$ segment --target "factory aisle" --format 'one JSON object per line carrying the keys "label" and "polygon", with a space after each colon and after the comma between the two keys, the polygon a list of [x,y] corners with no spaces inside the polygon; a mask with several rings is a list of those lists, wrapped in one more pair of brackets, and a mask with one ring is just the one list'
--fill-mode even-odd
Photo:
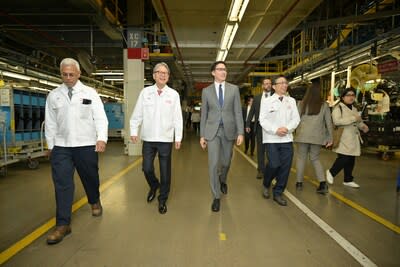
{"label": "factory aisle", "polygon": [[[200,148],[197,137],[190,133],[185,138],[182,149],[173,153],[171,196],[168,201],[168,212],[164,215],[158,214],[157,201],[147,204],[146,199],[148,188],[141,170],[140,157],[128,157],[123,154],[123,143],[111,142],[106,153],[101,158],[103,216],[99,218],[92,217],[87,203],[73,214],[72,231],[60,244],[49,246],[45,242],[46,234],[39,236],[29,245],[7,261],[3,266],[319,266],[360,266],[360,258],[363,265],[395,266],[400,262],[399,207],[400,198],[395,191],[395,181],[399,160],[398,156],[392,161],[382,161],[370,154],[357,158],[356,171],[362,189],[354,190],[343,188],[341,174],[337,178],[334,185],[330,187],[331,193],[325,196],[316,194],[311,165],[307,169],[307,178],[303,191],[297,193],[294,188],[295,181],[293,171],[289,180],[287,196],[290,200],[287,207],[281,207],[271,200],[263,199],[261,195],[262,185],[260,180],[255,179],[256,171],[251,159],[235,148],[228,180],[228,194],[221,199],[221,210],[218,214],[211,211],[212,198],[209,187],[207,165],[207,153]],[[38,170],[25,170],[21,164],[11,167],[8,176],[0,179],[0,229],[2,257],[5,250],[54,216],[54,200],[49,163],[44,159]],[[326,168],[333,162],[336,155],[329,151],[323,151],[323,163]],[[324,231],[327,225],[346,241],[336,241]],[[354,257],[341,246],[347,242],[362,254]],[[321,219],[316,223],[300,209],[303,205]],[[76,184],[76,201],[82,197],[83,193],[79,180]],[[375,220],[363,213],[361,207],[378,216]]]}

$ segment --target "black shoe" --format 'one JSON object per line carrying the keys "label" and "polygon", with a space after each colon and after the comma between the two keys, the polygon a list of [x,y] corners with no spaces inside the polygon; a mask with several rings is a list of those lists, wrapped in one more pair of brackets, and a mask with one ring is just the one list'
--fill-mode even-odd
{"label": "black shoe", "polygon": [[167,211],[167,207],[165,202],[159,202],[159,204],[158,209],[160,214],[165,214]]}
{"label": "black shoe", "polygon": [[277,195],[273,197],[273,200],[279,204],[279,205],[283,206],[287,206],[287,201],[284,199],[283,199],[281,195]]}
{"label": "black shoe", "polygon": [[153,201],[156,195],[156,191],[157,193],[158,186],[154,188],[152,188],[150,189],[147,196],[147,202],[149,202]]}
{"label": "black shoe", "polygon": [[228,189],[227,188],[227,184],[222,182],[220,186],[221,191],[223,194],[227,194]]}
{"label": "black shoe", "polygon": [[214,199],[212,204],[211,208],[213,212],[218,212],[220,209],[220,199]]}
{"label": "black shoe", "polygon": [[328,193],[328,184],[327,186],[326,182],[320,182],[319,186],[316,191],[317,193],[324,194]]}
{"label": "black shoe", "polygon": [[296,190],[302,190],[303,187],[303,183],[301,182],[296,182]]}
{"label": "black shoe", "polygon": [[264,186],[263,192],[263,196],[265,199],[269,199],[270,198],[269,189],[270,188],[265,188]]}
{"label": "black shoe", "polygon": [[263,172],[262,171],[258,171],[256,178],[258,179],[262,179],[263,177]]}

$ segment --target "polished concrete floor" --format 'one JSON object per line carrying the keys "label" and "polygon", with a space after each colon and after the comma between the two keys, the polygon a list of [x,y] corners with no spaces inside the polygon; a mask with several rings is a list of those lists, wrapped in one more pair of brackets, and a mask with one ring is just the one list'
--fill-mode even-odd
{"label": "polished concrete floor", "polygon": [[[228,179],[228,194],[222,197],[220,213],[211,212],[212,197],[209,189],[207,165],[207,152],[201,150],[197,137],[189,132],[186,136],[181,150],[173,152],[172,183],[167,213],[163,215],[158,213],[156,201],[149,204],[145,201],[148,188],[141,170],[140,157],[130,157],[123,155],[123,143],[110,141],[107,152],[100,157],[100,169],[102,184],[109,184],[102,193],[103,217],[93,218],[87,204],[73,213],[72,234],[53,247],[45,244],[46,235],[37,235],[31,243],[5,262],[3,266],[360,266],[359,262],[306,215],[293,201],[289,201],[287,207],[281,207],[271,200],[264,200],[261,195],[262,185],[260,180],[255,179],[256,171],[251,159],[240,152],[241,148],[235,150]],[[400,196],[395,192],[396,178],[400,158],[397,154],[392,161],[382,161],[373,154],[365,154],[357,159],[354,173],[361,188],[357,190],[343,187],[342,174],[338,174],[334,185],[330,186],[331,193],[325,196],[315,193],[314,174],[310,164],[306,170],[307,179],[302,191],[295,191],[295,164],[291,174],[287,190],[289,194],[303,204],[339,234],[378,266],[400,266]],[[42,159],[38,170],[28,170],[21,162],[8,167],[8,176],[0,178],[0,249],[3,259],[9,255],[6,249],[15,244],[20,247],[18,242],[53,217],[55,209],[53,188],[48,160]],[[334,153],[323,150],[322,160],[325,167],[330,167],[335,157]],[[84,193],[77,177],[75,199],[80,200]]]}

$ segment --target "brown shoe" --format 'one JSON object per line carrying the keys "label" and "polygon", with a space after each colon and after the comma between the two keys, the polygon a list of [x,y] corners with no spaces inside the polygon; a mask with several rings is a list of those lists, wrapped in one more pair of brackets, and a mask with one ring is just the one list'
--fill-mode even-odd
{"label": "brown shoe", "polygon": [[96,203],[91,205],[92,212],[92,216],[93,216],[97,217],[102,215],[102,209],[103,211],[102,206],[100,200]]}
{"label": "brown shoe", "polygon": [[63,225],[61,226],[56,226],[56,228],[48,235],[47,240],[47,244],[51,245],[56,244],[62,241],[65,236],[71,233],[71,227],[68,225]]}

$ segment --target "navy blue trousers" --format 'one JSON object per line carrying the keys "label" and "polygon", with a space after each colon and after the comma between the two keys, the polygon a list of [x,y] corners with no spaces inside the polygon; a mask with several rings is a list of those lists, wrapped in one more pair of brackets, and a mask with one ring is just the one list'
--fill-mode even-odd
{"label": "navy blue trousers", "polygon": [[292,163],[293,154],[293,150],[292,141],[287,143],[269,143],[265,144],[269,161],[268,162],[264,170],[264,178],[263,183],[264,187],[269,188],[273,179],[276,178],[276,183],[273,189],[274,197],[282,194],[286,187]]}
{"label": "navy blue trousers", "polygon": [[[150,188],[155,188],[160,187],[160,193],[158,197],[159,202],[166,202],[170,191],[171,175],[171,163],[172,143],[168,142],[150,142],[144,141],[142,149],[143,159],[143,164],[142,166],[145,177]],[[159,164],[160,172],[160,181],[156,178],[154,167],[154,160],[157,153],[158,153]]]}
{"label": "navy blue trousers", "polygon": [[71,147],[63,147],[55,146],[52,150],[51,156],[52,176],[55,188],[56,204],[56,226],[67,225],[71,224],[71,213],[74,194],[74,172],[76,168],[79,175],[90,204],[94,204],[98,202],[100,197],[99,188],[98,159],[98,155],[95,151],[95,146]]}

